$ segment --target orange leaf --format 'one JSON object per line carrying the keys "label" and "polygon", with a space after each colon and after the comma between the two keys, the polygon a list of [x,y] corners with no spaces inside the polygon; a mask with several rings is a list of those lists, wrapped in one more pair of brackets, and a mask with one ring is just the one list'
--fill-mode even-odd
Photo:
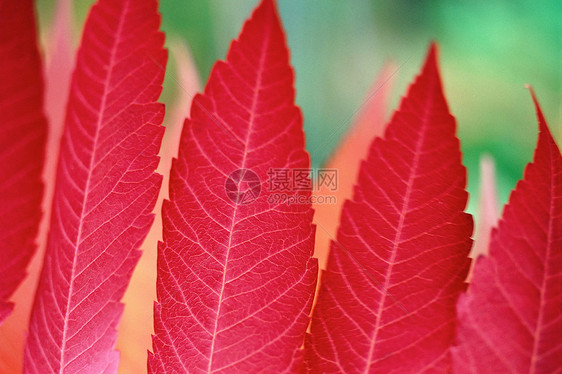
{"label": "orange leaf", "polygon": [[331,241],[335,237],[340,219],[341,209],[345,200],[352,198],[353,190],[353,185],[357,179],[360,164],[367,156],[370,145],[375,137],[382,136],[385,128],[385,113],[396,69],[393,64],[388,63],[382,68],[349,130],[336,150],[325,165],[326,169],[336,169],[338,181],[336,191],[329,191],[323,188],[316,192],[316,201],[323,201],[318,196],[335,195],[337,200],[336,204],[317,203],[313,205],[315,212],[315,222],[318,226],[316,231],[315,252],[314,256],[319,259],[319,267],[324,270]]}

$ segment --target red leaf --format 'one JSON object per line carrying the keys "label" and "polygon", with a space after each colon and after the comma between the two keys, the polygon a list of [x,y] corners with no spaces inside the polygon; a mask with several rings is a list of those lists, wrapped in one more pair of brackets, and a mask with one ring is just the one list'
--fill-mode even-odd
{"label": "red leaf", "polygon": [[0,112],[2,116],[0,136],[0,244],[0,325],[14,307],[8,300],[25,275],[27,265],[36,248],[35,242],[41,213],[40,206],[43,190],[41,175],[46,137],[46,122],[42,111],[43,93],[43,82],[40,57],[37,47],[33,4],[32,0],[25,0],[17,2],[10,0],[0,0],[0,90]]}
{"label": "red leaf", "polygon": [[138,250],[153,220],[152,211],[162,179],[154,171],[159,161],[157,156],[164,128],[160,126],[164,112],[163,105],[155,102],[160,94],[166,55],[162,48],[164,37],[158,30],[160,21],[155,0],[101,0],[92,8],[86,24],[73,76],[61,149],[47,251],[30,323],[30,330],[25,351],[24,368],[26,372],[48,373],[55,372],[73,373],[87,368],[87,372],[113,372],[117,369],[118,353],[112,350],[116,339],[115,329],[124,307],[119,303],[140,254]]}
{"label": "red leaf", "polygon": [[71,70],[73,66],[74,57],[72,52],[76,49],[70,46],[71,25],[72,21],[71,0],[58,0],[56,10],[53,17],[43,52],[44,58],[44,112],[48,124],[42,174],[43,187],[42,212],[36,242],[37,250],[27,266],[27,275],[11,298],[15,306],[15,310],[5,322],[0,326],[0,340],[7,344],[0,344],[0,373],[22,373],[23,359],[23,350],[27,333],[27,328],[46,247],[51,206],[56,176],[56,167],[64,119],[64,112],[70,84]]}
{"label": "red leaf", "polygon": [[[164,240],[159,247],[157,292],[158,302],[155,306],[155,335],[153,339],[154,354],[149,354],[149,371],[153,373],[176,372],[257,372],[278,373],[290,371],[300,363],[302,345],[316,279],[317,263],[312,257],[314,233],[310,203],[288,205],[268,202],[275,193],[267,185],[268,168],[309,168],[309,158],[304,149],[301,112],[294,104],[293,75],[281,25],[272,0],[264,0],[244,26],[239,39],[232,43],[226,62],[218,62],[213,69],[203,95],[197,95],[192,106],[191,119],[185,122],[178,157],[173,163],[170,184],[170,200],[164,202],[163,212]],[[225,190],[229,175],[239,169],[247,169],[246,176],[257,175],[261,182],[249,189],[245,199],[237,198],[235,193],[228,196]],[[308,199],[310,191],[286,191],[294,198]],[[262,190],[256,200],[247,199],[260,185]],[[245,190],[242,184],[233,183],[233,192]]]}
{"label": "red leaf", "polygon": [[332,243],[327,270],[323,273],[320,293],[313,317],[310,336],[307,342],[306,360],[308,371],[314,373],[364,372],[393,373],[446,372],[450,366],[448,351],[453,338],[455,323],[455,305],[458,294],[464,289],[464,282],[470,263],[467,257],[471,244],[472,218],[463,212],[468,197],[465,191],[466,173],[461,161],[459,142],[455,135],[455,120],[449,113],[442,90],[436,60],[436,49],[433,45],[421,74],[409,90],[387,128],[384,138],[377,138],[373,143],[367,160],[362,163],[353,199],[344,205],[337,243]]}
{"label": "red leaf", "polygon": [[493,230],[490,242],[489,257],[480,257],[475,266],[473,278],[467,293],[458,300],[458,327],[457,346],[452,349],[455,373],[562,373],[562,158],[560,151],[550,133],[537,101],[534,96],[540,132],[533,163],[526,166],[523,180],[519,181],[505,208],[497,229]]}

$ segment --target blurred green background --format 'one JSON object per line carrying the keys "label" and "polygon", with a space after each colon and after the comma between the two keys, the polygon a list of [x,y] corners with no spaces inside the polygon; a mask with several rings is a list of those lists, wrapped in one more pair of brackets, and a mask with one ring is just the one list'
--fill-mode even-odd
{"label": "blurred green background", "polygon": [[[278,5],[287,36],[296,77],[297,101],[304,114],[307,145],[314,167],[320,167],[336,146],[358,110],[383,63],[390,60],[400,67],[396,74],[389,114],[398,104],[399,99],[420,68],[430,41],[435,39],[440,44],[440,64],[446,93],[451,111],[456,116],[465,165],[468,169],[470,199],[469,211],[474,212],[478,196],[479,158],[484,153],[491,154],[496,162],[497,180],[501,204],[507,200],[509,192],[521,177],[525,164],[531,160],[537,132],[533,106],[524,84],[533,84],[553,133],[560,143],[562,135],[562,0],[437,1],[392,0],[278,0]],[[192,51],[202,83],[206,80],[214,62],[225,57],[230,41],[237,36],[244,21],[256,4],[257,0],[160,0],[163,27],[169,38],[180,39],[188,43]],[[49,26],[54,7],[54,0],[38,0],[39,21],[42,32]],[[75,1],[76,30],[80,30],[92,0]],[[172,102],[175,90],[173,63],[169,65],[163,100],[168,104]]]}

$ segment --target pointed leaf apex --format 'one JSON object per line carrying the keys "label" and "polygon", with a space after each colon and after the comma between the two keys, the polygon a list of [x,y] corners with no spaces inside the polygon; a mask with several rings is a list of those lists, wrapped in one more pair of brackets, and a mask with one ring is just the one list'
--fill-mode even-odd
{"label": "pointed leaf apex", "polygon": [[[477,261],[468,291],[459,301],[457,308],[458,319],[456,339],[457,345],[452,351],[455,372],[461,373],[492,372],[559,372],[562,348],[557,337],[562,329],[562,321],[559,317],[560,304],[559,299],[562,274],[559,266],[562,250],[562,157],[549,131],[533,91],[528,85],[535,103],[540,131],[532,162],[526,166],[523,179],[519,181],[510,196],[497,227],[491,235],[488,257],[482,257]],[[503,314],[501,319],[493,318],[498,313]],[[484,361],[474,357],[486,357]]]}
{"label": "pointed leaf apex", "polygon": [[[273,180],[271,171],[309,170],[309,157],[305,150],[301,113],[294,103],[294,76],[282,26],[273,1],[264,0],[245,23],[239,37],[231,43],[226,60],[214,65],[203,94],[195,97],[190,119],[184,123],[178,155],[172,164],[169,186],[170,199],[163,204],[163,241],[158,245],[157,306],[154,311],[153,353],[149,355],[149,373],[190,372],[296,372],[303,358],[302,343],[309,321],[309,314],[317,276],[316,260],[312,258],[314,243],[313,211],[309,202],[310,192],[295,188],[286,191],[289,198],[305,198],[304,203],[290,204],[272,199],[279,187],[265,188],[261,181]],[[274,146],[262,146],[270,138]]]}
{"label": "pointed leaf apex", "polygon": [[[326,271],[322,273],[322,280],[309,334],[305,342],[307,373],[359,372],[426,372],[431,368],[438,372],[450,372],[448,350],[454,339],[456,298],[465,288],[465,278],[471,261],[467,257],[471,244],[472,218],[463,212],[466,205],[466,170],[461,162],[460,144],[456,134],[456,123],[447,106],[438,72],[436,46],[432,45],[421,74],[409,88],[387,127],[383,138],[376,139],[371,145],[368,157],[361,164],[353,198],[344,204],[336,242],[332,242]],[[439,328],[422,330],[418,327],[429,324]]]}
{"label": "pointed leaf apex", "polygon": [[274,0],[262,0],[257,8],[255,9],[254,14],[255,15],[256,13],[263,12],[275,14],[276,12],[276,4]]}
{"label": "pointed leaf apex", "polygon": [[547,125],[539,103],[533,88],[530,84],[526,84],[525,86],[530,92],[535,108],[540,133],[547,132],[549,138],[551,135]]}
{"label": "pointed leaf apex", "polygon": [[560,150],[555,141],[550,130],[542,112],[541,108],[535,93],[531,85],[527,84],[526,87],[530,91],[532,99],[534,103],[538,123],[539,133],[537,144],[537,150],[539,147],[539,143],[548,144],[548,146],[554,153],[555,157],[560,157]]}
{"label": "pointed leaf apex", "polygon": [[438,69],[438,55],[439,51],[438,46],[436,42],[432,42],[429,47],[423,69],[423,74],[424,74],[431,70],[433,71],[437,71]]}

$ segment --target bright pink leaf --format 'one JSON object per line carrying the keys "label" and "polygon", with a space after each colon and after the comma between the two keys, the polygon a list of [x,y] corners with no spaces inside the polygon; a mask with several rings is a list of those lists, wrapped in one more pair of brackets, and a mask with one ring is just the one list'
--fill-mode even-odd
{"label": "bright pink leaf", "polygon": [[[274,194],[267,184],[269,168],[309,169],[309,157],[305,151],[301,112],[294,104],[293,75],[281,25],[272,0],[264,0],[245,24],[238,40],[233,42],[225,62],[218,62],[214,67],[203,95],[195,96],[190,117],[184,124],[178,159],[173,162],[170,184],[170,200],[163,203],[164,242],[159,246],[157,291],[158,301],[155,307],[154,353],[149,355],[149,372],[154,373],[190,372],[197,373],[279,373],[291,371],[301,363],[302,345],[316,280],[317,262],[312,258],[314,233],[309,191],[285,191],[293,198],[302,198],[306,203],[284,204],[269,200]],[[240,169],[246,169],[245,177],[257,176],[261,182],[249,183],[249,189],[228,176]],[[227,196],[225,185],[234,187]]]}
{"label": "bright pink leaf", "polygon": [[464,282],[470,262],[467,257],[471,244],[472,218],[463,212],[468,197],[465,191],[466,171],[462,165],[458,140],[455,136],[455,120],[449,113],[442,89],[436,59],[436,49],[432,46],[421,75],[417,78],[387,127],[384,138],[375,138],[367,159],[361,166],[353,200],[345,203],[336,243],[332,243],[327,269],[323,274],[321,288],[306,346],[306,365],[310,373],[397,373],[446,372],[450,368],[449,347],[452,343],[455,327],[455,306],[458,295],[464,288]]}
{"label": "bright pink leaf", "polygon": [[158,152],[164,128],[160,126],[164,113],[163,105],[156,102],[160,94],[167,54],[162,48],[164,37],[158,30],[160,22],[156,0],[101,0],[92,8],[85,27],[72,81],[57,177],[47,252],[31,318],[29,334],[25,351],[24,371],[36,373],[116,372],[119,354],[113,350],[116,338],[115,330],[124,307],[119,303],[140,254],[138,250],[153,220],[152,212],[162,178],[154,172],[158,163]]}
{"label": "bright pink leaf", "polygon": [[[56,143],[60,140],[66,112],[66,107],[70,85],[72,70],[74,66],[75,50],[73,39],[74,30],[73,25],[73,4],[71,0],[58,0],[55,15],[49,30],[46,48],[46,58],[45,65],[46,85],[45,110],[50,121],[56,124],[56,133],[54,136],[48,135],[54,139],[49,141]],[[54,132],[51,128],[49,132]]]}
{"label": "bright pink leaf", "polygon": [[0,130],[0,325],[14,307],[7,301],[25,276],[26,267],[36,248],[35,240],[41,215],[40,205],[43,191],[41,175],[46,137],[46,122],[42,111],[43,99],[43,82],[40,59],[37,46],[33,2],[29,0],[16,1],[10,0],[0,0],[0,112],[2,116]]}
{"label": "bright pink leaf", "polygon": [[75,47],[71,42],[72,30],[72,0],[58,0],[56,8],[47,33],[45,46],[43,50],[44,60],[43,68],[44,74],[44,110],[48,125],[42,176],[44,187],[42,202],[42,214],[36,241],[37,249],[27,267],[28,274],[11,298],[15,306],[15,310],[0,328],[0,340],[5,344],[0,344],[0,373],[21,373],[23,364],[23,353],[29,320],[46,247],[50,217],[50,212],[56,176],[56,167],[59,153],[60,139],[64,125],[64,115],[70,84],[71,71],[73,66]]}
{"label": "bright pink leaf", "polygon": [[562,373],[562,163],[562,156],[549,130],[534,95],[540,133],[533,162],[526,167],[523,180],[519,181],[505,208],[497,229],[492,232],[488,257],[480,257],[476,263],[472,280],[467,293],[458,300],[458,329],[457,346],[452,349],[455,373]]}
{"label": "bright pink leaf", "polygon": [[58,0],[55,15],[49,31],[45,54],[45,113],[49,123],[45,162],[43,173],[43,179],[45,183],[45,190],[42,210],[46,213],[41,222],[39,238],[39,252],[42,256],[45,249],[48,233],[48,228],[55,182],[56,178],[56,170],[67,105],[75,56],[75,48],[72,40],[73,30],[73,8],[71,0]]}

